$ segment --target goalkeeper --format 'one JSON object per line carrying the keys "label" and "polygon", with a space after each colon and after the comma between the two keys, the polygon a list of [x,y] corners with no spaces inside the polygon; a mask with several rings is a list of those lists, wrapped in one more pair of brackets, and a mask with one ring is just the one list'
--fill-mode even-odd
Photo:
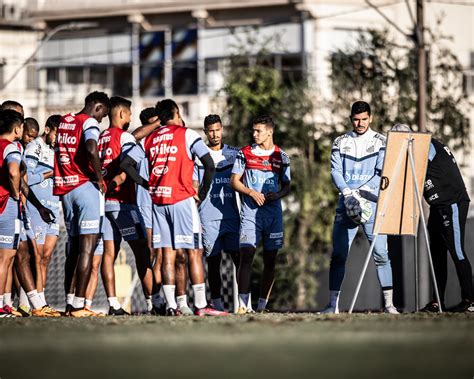
{"label": "goalkeeper", "polygon": [[[377,197],[380,182],[385,150],[386,138],[370,128],[372,118],[369,103],[358,101],[352,105],[350,120],[354,129],[336,138],[333,144],[331,158],[331,175],[334,183],[341,193],[336,212],[333,229],[333,250],[331,258],[329,279],[330,299],[329,304],[321,313],[339,313],[338,304],[341,286],[344,278],[346,262],[351,245],[360,224],[368,240],[372,243],[376,204],[369,201],[360,195],[373,193]],[[384,310],[388,313],[397,314],[398,312],[393,305],[392,272],[387,249],[387,237],[383,235],[378,235],[373,255],[384,298]]]}

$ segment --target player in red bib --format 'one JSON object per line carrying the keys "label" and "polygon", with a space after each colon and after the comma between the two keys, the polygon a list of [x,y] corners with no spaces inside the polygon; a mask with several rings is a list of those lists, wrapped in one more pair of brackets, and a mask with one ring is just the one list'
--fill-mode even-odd
{"label": "player in red bib", "polygon": [[130,245],[135,257],[137,269],[145,295],[147,299],[152,295],[153,285],[153,274],[151,268],[150,253],[146,238],[145,226],[137,205],[135,184],[120,168],[121,159],[129,150],[135,146],[135,139],[127,130],[130,124],[131,116],[131,101],[120,97],[111,97],[110,127],[102,132],[99,139],[99,150],[104,177],[108,190],[105,196],[104,243],[104,252],[101,271],[103,281],[109,304],[109,315],[122,315],[126,314],[119,303],[115,293],[115,286],[114,263],[119,251],[122,238]]}
{"label": "player in red bib", "polygon": [[[199,194],[199,199],[204,199],[209,189],[214,172],[214,163],[205,144],[195,131],[185,128],[178,107],[174,101],[167,99],[157,103],[156,112],[163,126],[156,130],[130,151],[120,166],[138,184],[148,188],[153,204],[153,244],[155,248],[163,248],[163,288],[167,303],[167,311],[169,315],[178,314],[175,296],[175,265],[177,258],[188,254],[191,280],[193,284],[195,312],[198,316],[224,314],[207,306],[205,290],[205,282],[201,248],[200,223],[196,203],[197,196],[193,186],[194,157],[199,157],[205,168],[204,179]],[[148,182],[139,175],[135,167],[145,156],[148,160],[150,177]]]}
{"label": "player in red bib", "polygon": [[[68,313],[73,317],[88,317],[96,315],[94,312],[84,309],[86,290],[91,275],[92,259],[102,228],[102,219],[104,215],[103,195],[107,190],[103,179],[97,145],[100,132],[99,123],[108,115],[110,107],[110,100],[105,93],[96,91],[88,95],[85,100],[85,107],[77,114],[70,113],[62,117],[58,130],[55,148],[54,183],[54,194],[62,197],[64,216],[67,230],[70,240],[65,269],[65,286],[66,292],[75,294],[72,306]],[[74,270],[76,274],[75,286],[71,286]]]}

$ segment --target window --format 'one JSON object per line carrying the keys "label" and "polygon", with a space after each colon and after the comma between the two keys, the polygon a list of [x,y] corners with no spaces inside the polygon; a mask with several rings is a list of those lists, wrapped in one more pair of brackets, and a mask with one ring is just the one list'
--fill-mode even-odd
{"label": "window", "polygon": [[66,70],[66,82],[69,84],[83,84],[84,82],[84,71],[82,67],[68,67]]}

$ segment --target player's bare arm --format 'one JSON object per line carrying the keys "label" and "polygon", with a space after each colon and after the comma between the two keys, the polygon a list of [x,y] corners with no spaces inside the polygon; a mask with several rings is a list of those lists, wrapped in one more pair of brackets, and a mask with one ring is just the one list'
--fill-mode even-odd
{"label": "player's bare arm", "polygon": [[117,187],[124,183],[127,177],[126,173],[125,172],[121,172],[121,173],[115,176],[111,181],[108,186],[107,191],[109,192],[113,190]]}
{"label": "player's bare arm", "polygon": [[106,188],[102,173],[100,160],[98,155],[97,142],[93,139],[88,139],[86,142],[86,148],[88,159],[91,164],[94,171],[96,177],[97,183],[102,194],[106,193]]}
{"label": "player's bare arm", "polygon": [[288,195],[290,191],[290,182],[282,182],[280,191],[276,192],[269,192],[265,194],[265,200],[268,201],[274,201],[282,198]]}
{"label": "player's bare arm", "polygon": [[155,130],[160,127],[160,120],[157,118],[156,120],[149,124],[141,126],[134,130],[132,133],[136,140],[138,142],[149,135]]}
{"label": "player's bare arm", "polygon": [[19,193],[20,185],[20,168],[17,162],[12,162],[8,164],[9,179],[10,189],[10,194],[13,199],[18,200],[20,199],[20,191]]}
{"label": "player's bare arm", "polygon": [[242,194],[249,196],[256,202],[258,206],[263,206],[265,202],[265,196],[264,194],[251,189],[244,185],[241,180],[242,176],[242,174],[232,174],[231,177],[231,185],[234,190]]}

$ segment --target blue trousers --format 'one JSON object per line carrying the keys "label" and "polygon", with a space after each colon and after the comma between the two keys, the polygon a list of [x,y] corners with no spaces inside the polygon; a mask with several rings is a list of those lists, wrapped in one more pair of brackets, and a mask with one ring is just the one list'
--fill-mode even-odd
{"label": "blue trousers", "polygon": [[[333,230],[333,249],[330,266],[330,290],[339,291],[344,278],[346,262],[351,245],[357,233],[359,225],[355,224],[347,215],[344,206],[340,205],[336,211],[336,213]],[[383,290],[392,289],[392,272],[387,247],[387,235],[378,235],[373,252],[373,256],[380,284]],[[373,240],[374,215],[369,221],[361,225],[370,244]]]}

